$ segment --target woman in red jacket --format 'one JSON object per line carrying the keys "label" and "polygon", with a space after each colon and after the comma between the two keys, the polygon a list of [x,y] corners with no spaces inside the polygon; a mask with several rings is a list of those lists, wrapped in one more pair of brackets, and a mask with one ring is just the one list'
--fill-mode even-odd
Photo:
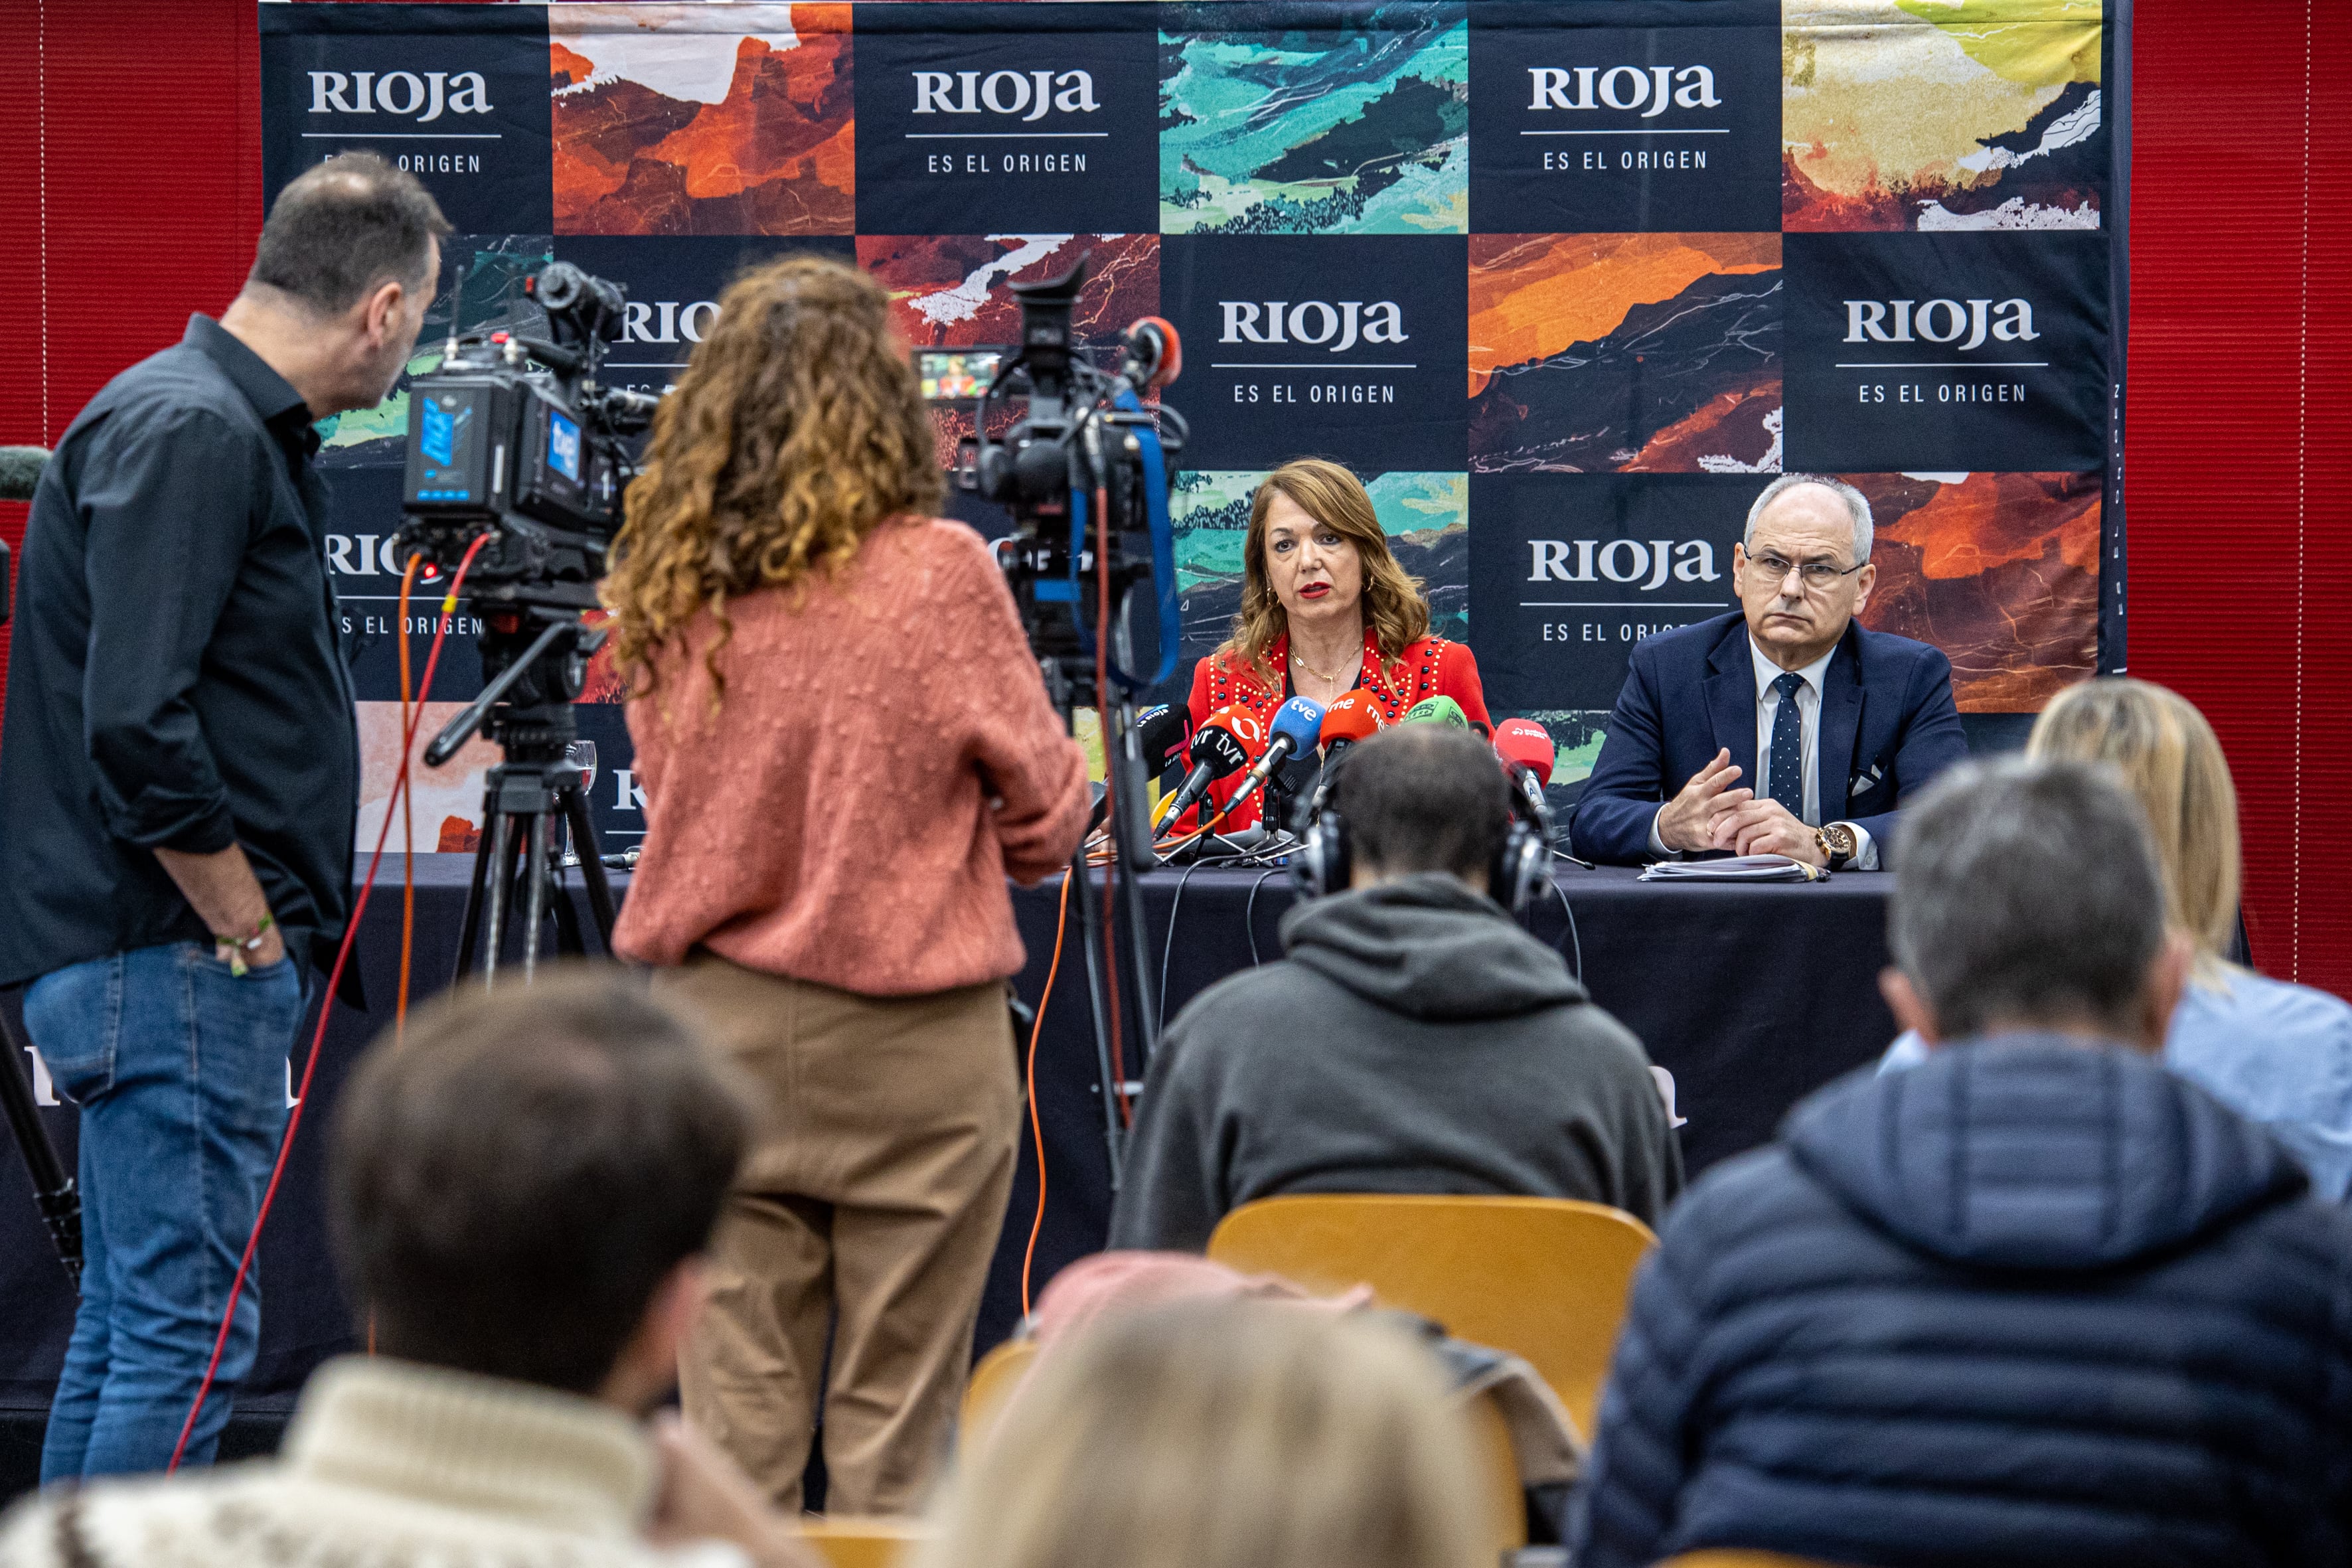
{"label": "woman in red jacket", "polygon": [[1001,572],[971,529],[930,516],[943,496],[932,427],[878,284],[839,261],[798,255],[740,278],[656,417],[604,587],[646,804],[646,837],[614,945],[657,970],[653,984],[688,1000],[771,1100],[770,1123],[740,1171],[706,1266],[709,1297],[681,1359],[688,1416],[735,1457],[779,1505],[796,1511],[821,1389],[830,1508],[856,1514],[912,1514],[923,1501],[966,1380],[974,1321],[1012,1183],[1020,1104],[1004,981],[1024,963],[1005,878],[1034,883],[1067,863],[1089,805],[1084,758],[1052,709]]}
{"label": "woman in red jacket", "polygon": [[[1398,565],[1363,484],[1339,463],[1297,459],[1273,471],[1255,494],[1244,551],[1244,581],[1240,612],[1224,644],[1197,665],[1188,708],[1194,727],[1229,703],[1247,707],[1265,733],[1278,705],[1295,694],[1325,705],[1358,688],[1375,700],[1391,724],[1414,704],[1434,696],[1451,697],[1483,734],[1492,732],[1475,659],[1466,645],[1428,635],[1429,609],[1419,583]],[[1238,773],[1211,787],[1207,809],[1213,815],[1240,786]],[[1254,795],[1219,826],[1242,828],[1258,821],[1258,796]]]}

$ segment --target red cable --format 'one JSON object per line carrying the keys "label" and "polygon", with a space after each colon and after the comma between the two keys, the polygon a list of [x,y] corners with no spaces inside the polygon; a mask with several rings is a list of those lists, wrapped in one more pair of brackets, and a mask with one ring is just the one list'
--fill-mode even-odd
{"label": "red cable", "polygon": [[340,978],[349,956],[378,870],[396,805],[409,784],[409,752],[463,582],[474,558],[491,537],[487,531],[475,539],[460,563],[444,602],[414,715],[404,730],[402,758],[378,839],[322,995],[319,1023],[312,1040],[300,1085],[252,1231],[240,1259],[208,1365],[166,1468],[167,1476],[177,1469],[215,1376],[237,1305],[307,1104]]}

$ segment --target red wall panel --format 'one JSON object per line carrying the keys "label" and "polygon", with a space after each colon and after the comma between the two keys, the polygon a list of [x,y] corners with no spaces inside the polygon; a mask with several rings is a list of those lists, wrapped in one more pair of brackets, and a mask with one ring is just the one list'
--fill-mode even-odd
{"label": "red wall panel", "polygon": [[2347,259],[2347,220],[2340,193],[2352,163],[2352,32],[2330,5],[2294,0],[2252,0],[2229,7],[2226,26],[2208,5],[2155,4],[2137,7],[2126,488],[2129,537],[2129,667],[2197,701],[2220,731],[2240,790],[2247,868],[2247,916],[2257,961],[2265,971],[2352,995],[2352,875],[2339,859],[2338,820],[2352,772],[2352,627],[2340,609],[2341,560],[2348,539],[2346,396],[2352,392],[2352,337],[2336,286]]}
{"label": "red wall panel", "polygon": [[[0,249],[0,444],[52,444],[83,403],[124,366],[179,339],[192,309],[217,314],[243,282],[261,218],[257,26],[254,0],[8,0],[0,5],[0,211],[9,215]],[[20,543],[25,508],[0,504],[0,537]]]}

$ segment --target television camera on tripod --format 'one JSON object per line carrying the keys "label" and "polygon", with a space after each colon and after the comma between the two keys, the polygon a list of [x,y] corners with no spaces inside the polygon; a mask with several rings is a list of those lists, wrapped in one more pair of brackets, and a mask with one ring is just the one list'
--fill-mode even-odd
{"label": "television camera on tripod", "polygon": [[[960,441],[955,476],[961,488],[1010,507],[1013,531],[998,544],[999,558],[1051,700],[1067,721],[1083,706],[1098,713],[1108,776],[1108,888],[1119,910],[1115,921],[1088,875],[1089,857],[1084,843],[1072,859],[1103,1089],[1102,1105],[1114,1189],[1122,1173],[1123,1037],[1139,1042],[1139,1075],[1156,1044],[1159,1011],[1139,876],[1156,864],[1146,782],[1160,763],[1146,757],[1136,719],[1137,694],[1171,678],[1177,660],[1180,625],[1167,482],[1188,431],[1175,409],[1143,402],[1143,394],[1174,382],[1181,366],[1177,331],[1160,317],[1142,318],[1121,339],[1117,370],[1101,370],[1074,345],[1071,314],[1088,266],[1084,258],[1064,277],[1011,287],[1022,312],[1021,344],[998,361],[974,407],[974,431]],[[918,351],[919,373],[929,386],[947,391],[989,367],[968,352]],[[1134,673],[1136,590],[1156,584],[1157,653],[1149,672]],[[1026,395],[1027,408],[999,440],[990,435],[991,412],[1013,395]],[[1124,924],[1129,953],[1121,963],[1114,927]]]}
{"label": "television camera on tripod", "polygon": [[601,384],[597,372],[623,328],[624,289],[557,261],[527,280],[526,289],[547,316],[546,340],[499,332],[452,338],[441,366],[412,384],[400,544],[449,579],[464,567],[464,600],[480,618],[484,689],[425,748],[427,764],[444,763],[478,730],[505,752],[487,774],[483,824],[463,921],[457,976],[472,972],[478,940],[485,983],[495,979],[518,893],[521,906],[523,976],[533,973],[541,927],[552,906],[562,951],[583,951],[575,912],[561,890],[552,829],[559,817],[569,824],[597,926],[608,950],[615,911],[587,809],[585,772],[567,756],[578,734],[572,708],[604,631],[583,625],[621,522],[623,492],[635,469],[630,439],[648,428],[658,399]]}

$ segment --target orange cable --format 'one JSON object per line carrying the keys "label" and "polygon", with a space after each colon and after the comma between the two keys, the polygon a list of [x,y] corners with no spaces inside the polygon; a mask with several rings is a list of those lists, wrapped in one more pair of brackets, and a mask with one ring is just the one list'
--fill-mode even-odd
{"label": "orange cable", "polygon": [[1066,872],[1058,906],[1055,942],[1046,979],[1035,1012],[1026,1058],[1026,1091],[1037,1165],[1037,1188],[1034,1216],[1024,1257],[1020,1285],[1024,1318],[1031,1312],[1031,1286],[1034,1255],[1040,1235],[1046,1195],[1046,1163],[1035,1087],[1035,1065],[1045,1012],[1058,972],[1066,933],[1072,872]]}

